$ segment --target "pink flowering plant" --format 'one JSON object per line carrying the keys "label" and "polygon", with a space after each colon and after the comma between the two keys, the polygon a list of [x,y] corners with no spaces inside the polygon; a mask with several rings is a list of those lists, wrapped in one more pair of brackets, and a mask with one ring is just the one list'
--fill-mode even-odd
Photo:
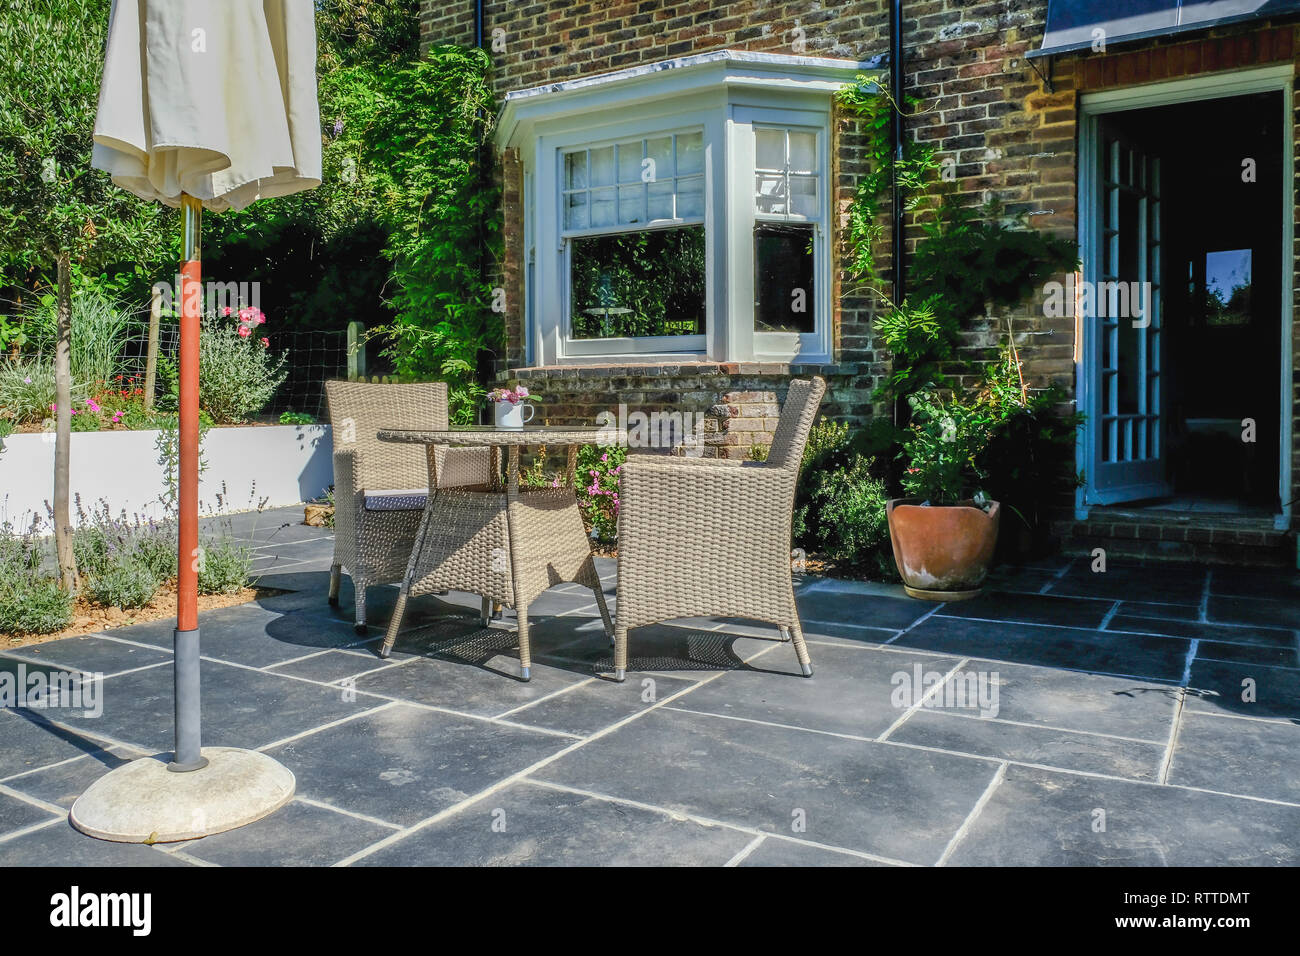
{"label": "pink flowering plant", "polygon": [[620,482],[623,465],[626,459],[626,448],[619,446],[584,446],[579,452],[576,470],[577,497],[584,521],[594,541],[604,544],[613,544],[617,539],[617,528],[620,503]]}
{"label": "pink flowering plant", "polygon": [[272,352],[267,337],[254,334],[268,319],[259,308],[246,306],[237,310],[225,306],[220,313],[203,317],[200,341],[200,405],[217,424],[244,422],[264,409],[288,375],[286,352]]}
{"label": "pink flowering plant", "polygon": [[495,403],[507,402],[513,405],[530,400],[537,400],[530,393],[527,387],[521,385],[514,388],[495,388],[488,393],[489,400]]}

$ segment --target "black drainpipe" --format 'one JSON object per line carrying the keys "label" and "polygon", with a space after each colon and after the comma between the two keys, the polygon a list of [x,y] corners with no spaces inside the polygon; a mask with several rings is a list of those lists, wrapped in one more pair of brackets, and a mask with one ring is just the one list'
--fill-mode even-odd
{"label": "black drainpipe", "polygon": [[[893,149],[895,163],[901,162],[904,157],[904,119],[902,111],[904,100],[904,75],[902,33],[902,0],[892,0],[890,20],[890,53],[891,75],[890,86],[895,105],[893,120]],[[894,172],[892,197],[893,219],[894,301],[901,304],[905,296],[905,235],[903,201],[897,170]]]}
{"label": "black drainpipe", "polygon": [[483,9],[483,0],[475,0],[475,46],[480,49],[483,45],[483,30],[484,26]]}

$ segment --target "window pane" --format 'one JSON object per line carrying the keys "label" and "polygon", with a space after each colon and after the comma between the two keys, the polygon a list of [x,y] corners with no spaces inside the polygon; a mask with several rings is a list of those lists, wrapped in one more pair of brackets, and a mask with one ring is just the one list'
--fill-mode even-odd
{"label": "window pane", "polygon": [[756,167],[760,169],[773,170],[784,170],[786,166],[785,141],[785,132],[781,130],[758,128],[754,129],[756,145]]}
{"label": "window pane", "polygon": [[704,189],[704,178],[699,176],[686,179],[677,179],[677,216],[681,218],[702,218],[705,212]]}
{"label": "window pane", "polygon": [[565,154],[566,188],[570,189],[585,188],[587,184],[587,155],[585,151]]}
{"label": "window pane", "polygon": [[646,145],[647,157],[654,162],[647,165],[645,176],[649,177],[648,181],[657,181],[667,179],[674,175],[673,161],[672,136],[648,139]]}
{"label": "window pane", "polygon": [[791,205],[791,212],[797,215],[812,219],[818,218],[817,178],[810,176],[798,176],[792,175],[790,179]]}
{"label": "window pane", "polygon": [[791,226],[763,223],[755,227],[755,330],[762,332],[783,332],[812,333],[815,328],[813,226]]}
{"label": "window pane", "polygon": [[587,192],[577,192],[566,195],[565,214],[565,224],[567,229],[585,229],[589,227],[588,196]]}
{"label": "window pane", "polygon": [[630,142],[618,144],[618,160],[619,184],[641,182],[644,142],[638,140]]}
{"label": "window pane", "polygon": [[705,332],[705,231],[701,225],[680,228],[579,238],[571,242],[571,334],[575,339],[701,334]]}
{"label": "window pane", "polygon": [[615,202],[615,191],[612,187],[602,189],[593,189],[590,194],[591,198],[591,227],[595,228],[614,225],[616,217]]}
{"label": "window pane", "polygon": [[791,171],[797,173],[815,173],[817,168],[816,157],[816,134],[791,131],[789,135],[789,166]]}
{"label": "window pane", "polygon": [[677,143],[677,165],[676,174],[681,175],[688,175],[702,172],[704,167],[704,153],[702,132],[680,134],[676,137]]}
{"label": "window pane", "polygon": [[665,181],[651,183],[647,188],[648,192],[649,207],[648,212],[649,220],[674,219],[673,188],[673,181],[670,179]]}
{"label": "window pane", "polygon": [[758,173],[756,177],[756,208],[759,213],[768,214],[783,214],[787,212],[785,192],[785,177],[783,173]]}
{"label": "window pane", "polygon": [[620,187],[618,191],[619,201],[618,217],[621,224],[639,223],[644,221],[645,188],[641,185]]}
{"label": "window pane", "polygon": [[612,146],[590,150],[590,185],[612,185],[614,181],[614,151]]}

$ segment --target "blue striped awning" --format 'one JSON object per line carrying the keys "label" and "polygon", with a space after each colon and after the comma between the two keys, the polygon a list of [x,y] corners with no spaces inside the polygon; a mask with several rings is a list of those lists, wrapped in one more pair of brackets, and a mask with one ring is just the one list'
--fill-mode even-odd
{"label": "blue striped awning", "polygon": [[1035,57],[1095,48],[1098,39],[1104,39],[1106,49],[1113,44],[1167,35],[1224,24],[1272,17],[1300,12],[1300,0],[1123,0],[1049,0],[1045,33],[1041,48],[1027,55]]}

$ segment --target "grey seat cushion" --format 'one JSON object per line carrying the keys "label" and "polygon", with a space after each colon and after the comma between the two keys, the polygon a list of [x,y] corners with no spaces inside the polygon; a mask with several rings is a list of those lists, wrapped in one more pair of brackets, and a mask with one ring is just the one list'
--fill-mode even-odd
{"label": "grey seat cushion", "polygon": [[424,508],[427,498],[427,489],[411,489],[407,490],[379,490],[367,492],[365,499],[365,509],[372,511],[418,511]]}

